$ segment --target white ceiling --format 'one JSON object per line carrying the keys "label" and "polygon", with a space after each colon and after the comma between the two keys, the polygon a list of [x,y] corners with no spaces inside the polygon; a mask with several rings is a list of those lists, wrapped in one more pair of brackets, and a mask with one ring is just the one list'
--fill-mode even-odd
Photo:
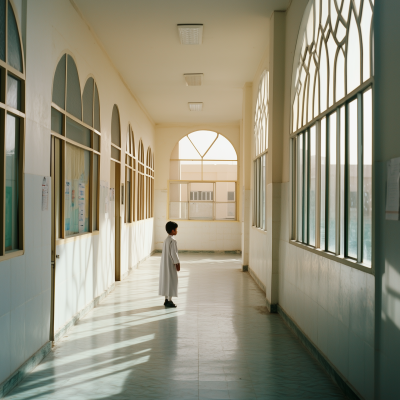
{"label": "white ceiling", "polygon": [[[74,0],[76,4],[87,21],[91,26],[118,70],[130,89],[141,102],[156,123],[219,123],[236,122],[241,119],[242,105],[242,86],[252,80],[268,46],[269,17],[274,10],[285,10],[289,5],[291,0],[115,0]],[[177,27],[178,23],[204,23],[203,44],[199,46],[184,46],[180,44]],[[204,73],[203,85],[199,87],[186,87],[183,73]],[[187,102],[204,102],[203,112],[189,112]]]}

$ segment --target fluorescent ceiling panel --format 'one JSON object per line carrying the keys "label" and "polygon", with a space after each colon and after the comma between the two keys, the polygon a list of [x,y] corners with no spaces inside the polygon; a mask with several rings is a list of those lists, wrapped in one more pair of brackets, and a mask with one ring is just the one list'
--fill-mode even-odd
{"label": "fluorescent ceiling panel", "polygon": [[189,102],[188,104],[190,111],[202,111],[203,107],[203,103],[201,102]]}
{"label": "fluorescent ceiling panel", "polygon": [[203,73],[196,73],[194,74],[184,74],[184,77],[186,82],[186,86],[201,86],[202,84]]}
{"label": "fluorescent ceiling panel", "polygon": [[178,24],[178,28],[181,44],[186,45],[201,45],[202,43],[203,25],[201,24]]}

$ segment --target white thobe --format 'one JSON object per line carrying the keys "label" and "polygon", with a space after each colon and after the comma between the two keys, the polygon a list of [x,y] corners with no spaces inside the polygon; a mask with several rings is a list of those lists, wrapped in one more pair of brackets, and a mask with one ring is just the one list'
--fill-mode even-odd
{"label": "white thobe", "polygon": [[159,295],[165,296],[178,297],[178,277],[177,270],[175,264],[181,263],[179,262],[177,243],[174,237],[169,234],[164,242],[163,247],[160,265],[159,293]]}

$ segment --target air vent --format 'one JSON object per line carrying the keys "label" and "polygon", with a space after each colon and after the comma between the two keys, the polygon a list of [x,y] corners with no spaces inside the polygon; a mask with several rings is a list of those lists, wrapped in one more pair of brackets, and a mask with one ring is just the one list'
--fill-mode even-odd
{"label": "air vent", "polygon": [[203,25],[201,24],[177,24],[178,28],[181,44],[186,45],[201,45],[202,43]]}
{"label": "air vent", "polygon": [[203,103],[201,102],[189,102],[188,104],[190,111],[202,111],[203,107]]}
{"label": "air vent", "polygon": [[201,73],[194,73],[192,74],[184,74],[184,77],[186,82],[186,86],[201,86],[202,84],[203,74]]}

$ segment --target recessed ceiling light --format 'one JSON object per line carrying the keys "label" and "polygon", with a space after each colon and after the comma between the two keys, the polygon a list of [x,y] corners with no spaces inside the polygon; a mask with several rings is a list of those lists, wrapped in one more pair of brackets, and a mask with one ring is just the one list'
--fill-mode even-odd
{"label": "recessed ceiling light", "polygon": [[186,45],[198,45],[202,44],[203,24],[177,24],[178,28],[181,44]]}
{"label": "recessed ceiling light", "polygon": [[194,73],[192,74],[184,74],[184,77],[186,82],[186,86],[201,86],[202,84],[203,73]]}
{"label": "recessed ceiling light", "polygon": [[201,102],[189,102],[188,104],[190,111],[202,111],[203,105],[203,103]]}

